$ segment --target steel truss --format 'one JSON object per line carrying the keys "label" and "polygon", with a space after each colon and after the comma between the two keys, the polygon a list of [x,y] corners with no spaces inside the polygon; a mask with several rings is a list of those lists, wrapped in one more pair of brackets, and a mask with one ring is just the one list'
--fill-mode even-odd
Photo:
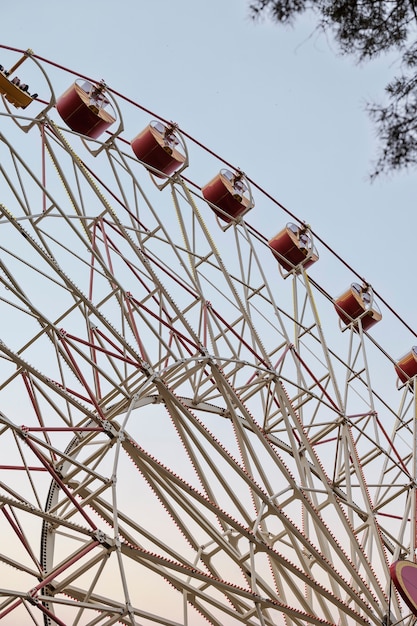
{"label": "steel truss", "polygon": [[53,109],[33,119],[27,133],[16,128],[14,114],[3,115],[0,139],[0,308],[0,434],[1,570],[0,617],[6,624],[140,624],[233,626],[362,624],[413,623],[389,583],[388,567],[395,558],[415,556],[415,407],[408,385],[396,391],[391,357],[358,324],[340,331],[329,295],[301,267],[284,281],[267,245],[268,236],[251,225],[252,214],[222,230],[196,187],[178,175],[160,192],[123,142],[115,139],[96,154],[63,127]]}

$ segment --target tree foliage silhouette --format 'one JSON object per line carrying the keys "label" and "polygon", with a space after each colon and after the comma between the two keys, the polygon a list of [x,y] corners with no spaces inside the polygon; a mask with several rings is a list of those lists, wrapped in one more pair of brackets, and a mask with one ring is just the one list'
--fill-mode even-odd
{"label": "tree foliage silhouette", "polygon": [[386,100],[384,104],[368,104],[367,109],[375,123],[380,143],[379,153],[371,175],[372,179],[381,174],[409,168],[417,165],[417,0],[252,0],[249,5],[250,16],[255,19],[265,16],[280,24],[293,26],[301,13],[314,12],[317,24],[317,28],[331,34],[343,54],[351,55],[359,62],[365,62],[373,59],[384,53],[395,51],[400,54],[400,72],[386,85]]}

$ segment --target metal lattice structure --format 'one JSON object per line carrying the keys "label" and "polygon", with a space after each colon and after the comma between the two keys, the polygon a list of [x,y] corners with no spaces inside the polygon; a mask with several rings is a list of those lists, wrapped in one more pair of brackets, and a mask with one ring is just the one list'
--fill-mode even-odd
{"label": "metal lattice structure", "polygon": [[[123,139],[124,133],[91,142],[68,130],[55,112],[53,84],[64,72],[32,57],[33,73],[42,72],[48,95],[21,112],[6,104],[0,116],[0,506],[0,619],[4,624],[91,625],[95,624],[247,626],[414,623],[390,584],[389,564],[400,557],[415,558],[415,408],[409,383],[396,390],[393,360],[358,320],[341,331],[331,298],[320,284],[320,260],[308,275],[301,265],[284,280],[266,241],[273,233],[259,233],[254,211],[224,226],[201,196],[200,186],[191,184],[192,154],[186,176],[174,174],[160,190]],[[266,205],[273,209],[278,229],[287,219],[277,204]]]}

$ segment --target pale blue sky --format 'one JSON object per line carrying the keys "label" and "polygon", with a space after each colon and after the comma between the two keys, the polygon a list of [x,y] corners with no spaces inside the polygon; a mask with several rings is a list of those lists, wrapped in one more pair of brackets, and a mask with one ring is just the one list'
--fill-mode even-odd
{"label": "pale blue sky", "polygon": [[185,130],[228,160],[241,168],[294,213],[312,225],[313,229],[365,277],[413,324],[416,299],[408,287],[408,276],[413,265],[415,173],[401,174],[382,179],[371,185],[367,179],[377,148],[374,129],[364,110],[365,101],[383,96],[383,88],[398,65],[395,56],[358,68],[352,59],[339,57],[335,46],[325,36],[314,32],[313,24],[304,18],[291,30],[272,25],[267,21],[254,24],[248,17],[248,0],[176,0],[128,1],[92,3],[76,0],[69,5],[48,0],[19,0],[6,6],[7,28],[2,29],[2,44],[24,48],[30,47],[38,54],[85,74],[105,79],[108,84],[164,117],[177,121]]}
{"label": "pale blue sky", "polygon": [[[249,19],[248,0],[176,0],[128,1],[91,3],[78,0],[66,5],[47,0],[18,0],[7,5],[7,26],[2,33],[2,44],[23,49],[32,48],[36,54],[98,80],[104,78],[108,85],[164,118],[176,121],[181,128],[243,171],[303,221],[309,223],[315,232],[382,295],[410,326],[414,327],[416,298],[408,277],[413,273],[415,217],[415,172],[397,174],[370,183],[368,177],[378,147],[375,130],[364,109],[366,101],[382,98],[384,86],[399,66],[395,54],[359,68],[352,59],[338,56],[334,42],[314,30],[314,23],[304,17],[291,31],[264,20],[255,24]],[[393,359],[398,358],[417,342],[411,333],[394,325],[386,318],[372,331]],[[332,295],[337,296],[356,278],[340,268],[323,263],[314,268],[314,276]],[[255,195],[256,206],[249,219],[268,237],[283,227],[283,216],[271,215],[262,197]],[[207,161],[207,169],[191,170],[186,174],[202,185],[212,178],[214,163]],[[143,115],[140,120],[126,118],[126,138],[130,140],[143,126]],[[72,79],[65,74],[54,79],[57,94],[65,90]]]}
{"label": "pale blue sky", "polygon": [[[78,0],[66,5],[48,0],[18,0],[7,5],[7,28],[3,28],[2,44],[20,48],[32,48],[36,54],[96,79],[104,78],[111,87],[165,118],[178,122],[181,128],[242,170],[298,217],[303,220],[381,294],[413,327],[417,300],[408,283],[413,264],[415,217],[415,173],[401,173],[370,183],[368,177],[378,146],[373,126],[364,109],[366,101],[382,98],[384,86],[399,66],[395,54],[359,68],[351,58],[340,57],[333,42],[315,30],[312,20],[300,19],[294,29],[285,29],[265,20],[255,24],[249,19],[248,0],[176,0],[145,0],[91,3]],[[354,276],[340,277],[330,268],[322,267],[330,293],[337,296]],[[282,216],[275,227],[271,215],[258,211],[258,228],[267,235],[282,228]],[[394,358],[403,354],[416,339],[406,333],[397,348],[395,341],[387,347]],[[195,178],[200,185],[208,181],[215,173],[203,171]],[[142,120],[136,129],[133,122],[126,130],[128,140],[141,130]],[[62,86],[54,84],[58,94],[69,85],[64,74]],[[254,197],[259,209],[263,199]]]}

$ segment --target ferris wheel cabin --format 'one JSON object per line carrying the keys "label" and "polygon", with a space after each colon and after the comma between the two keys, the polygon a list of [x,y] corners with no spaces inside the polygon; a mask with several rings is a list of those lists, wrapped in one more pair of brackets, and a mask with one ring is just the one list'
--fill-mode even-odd
{"label": "ferris wheel cabin", "polygon": [[406,383],[415,376],[417,375],[417,346],[413,346],[411,350],[405,355],[400,359],[399,359],[395,365],[395,370],[399,379],[402,383]]}
{"label": "ferris wheel cabin", "polygon": [[227,222],[240,218],[253,207],[253,202],[250,196],[244,175],[239,171],[234,173],[226,169],[224,169],[202,188],[202,193],[204,197],[218,217]]}
{"label": "ferris wheel cabin", "polygon": [[405,560],[398,560],[391,564],[390,569],[390,576],[397,590],[413,614],[417,617],[417,563]]}
{"label": "ferris wheel cabin", "polygon": [[292,223],[288,223],[286,227],[271,239],[268,243],[275,257],[280,265],[285,271],[289,272],[300,266],[307,268],[317,261],[319,257],[312,240],[311,234],[309,230],[306,226],[298,226]]}
{"label": "ferris wheel cabin", "polygon": [[102,82],[96,84],[78,79],[75,83],[68,88],[59,98],[56,105],[58,112],[63,120],[71,130],[93,139],[97,138],[115,122],[116,118],[106,109],[111,105],[105,94],[105,84]]}
{"label": "ferris wheel cabin", "polygon": [[5,99],[7,101],[15,107],[24,109],[37,98],[37,94],[30,95],[29,90],[29,86],[22,81],[14,73],[17,69],[28,57],[32,52],[28,50],[8,71],[0,64],[0,93]]}
{"label": "ferris wheel cabin", "polygon": [[156,176],[160,178],[169,177],[186,164],[186,157],[179,149],[181,143],[177,133],[175,124],[166,125],[158,121],[152,121],[149,125],[138,134],[131,142],[131,147],[136,157]]}
{"label": "ferris wheel cabin", "polygon": [[337,313],[342,322],[347,326],[353,324],[357,327],[359,318],[361,321],[362,329],[366,331],[383,318],[373,298],[373,294],[371,288],[367,285],[362,287],[356,283],[352,283],[349,289],[334,301],[334,305]]}

